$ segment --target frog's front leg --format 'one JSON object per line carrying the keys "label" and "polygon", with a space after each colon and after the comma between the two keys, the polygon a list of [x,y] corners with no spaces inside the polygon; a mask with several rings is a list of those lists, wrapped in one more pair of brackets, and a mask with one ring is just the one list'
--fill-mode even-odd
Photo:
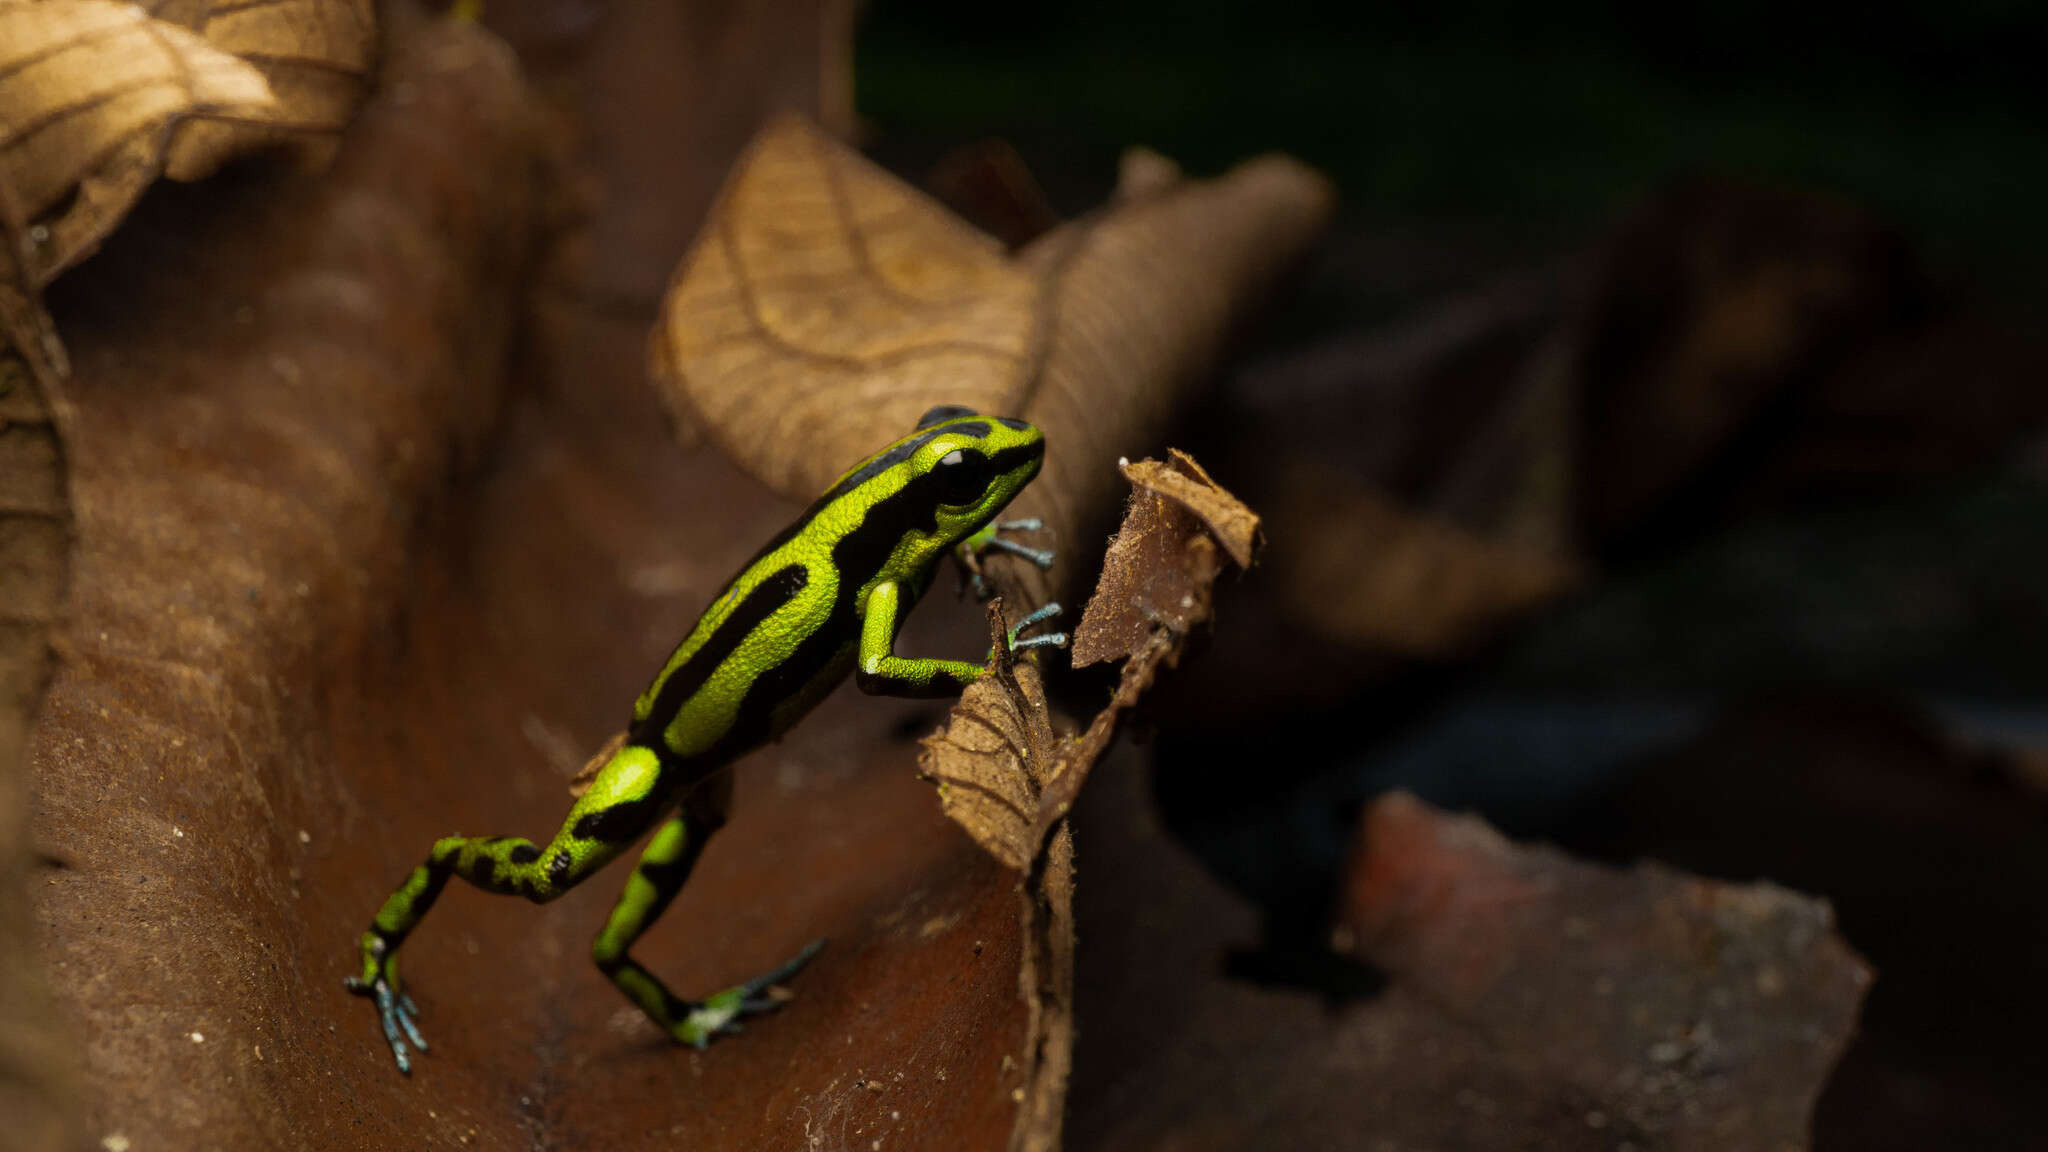
{"label": "frog's front leg", "polygon": [[955,560],[978,598],[986,600],[991,594],[981,567],[981,557],[988,551],[1001,551],[1020,556],[1043,570],[1049,570],[1056,559],[1055,551],[1029,547],[1001,535],[1009,531],[1041,531],[1044,526],[1042,519],[1032,517],[991,522],[961,541],[954,549]]}
{"label": "frog's front leg", "polygon": [[603,929],[593,941],[592,956],[600,971],[654,1023],[676,1041],[704,1048],[719,1034],[739,1031],[738,1018],[775,1009],[781,1002],[767,994],[769,987],[790,977],[822,947],[823,941],[815,941],[784,966],[694,1003],[676,996],[629,954],[632,944],[661,916],[686,881],[709,836],[724,824],[725,804],[721,792],[730,786],[728,779],[710,781],[684,802],[683,811],[663,826],[650,841]]}
{"label": "frog's front leg", "polygon": [[487,892],[522,896],[541,904],[561,896],[616,857],[643,834],[665,807],[673,791],[659,759],[650,748],[628,745],[619,750],[596,777],[545,848],[519,837],[451,837],[435,842],[427,858],[387,900],[360,941],[361,973],[346,981],[351,990],[374,999],[386,1039],[402,1072],[411,1071],[407,1044],[424,1051],[427,1047],[414,1022],[416,1011],[398,976],[398,953],[401,945],[436,901],[450,876],[459,876]]}

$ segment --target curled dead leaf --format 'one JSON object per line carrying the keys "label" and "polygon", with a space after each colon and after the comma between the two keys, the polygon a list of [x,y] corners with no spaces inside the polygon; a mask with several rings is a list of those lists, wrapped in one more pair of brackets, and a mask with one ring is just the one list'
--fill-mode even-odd
{"label": "curled dead leaf", "polygon": [[1092,766],[1107,750],[1119,718],[1149,690],[1159,667],[1176,662],[1189,630],[1210,618],[1212,584],[1222,570],[1224,558],[1251,560],[1259,519],[1185,454],[1175,451],[1168,462],[1143,461],[1121,465],[1136,492],[1122,529],[1110,547],[1097,591],[1083,615],[1078,635],[1089,638],[1090,660],[1075,655],[1075,664],[1129,656],[1114,696],[1078,736],[1057,738],[1035,665],[1012,662],[1005,648],[1000,599],[990,605],[991,640],[998,654],[989,674],[970,686],[942,728],[924,739],[919,772],[939,784],[943,806],[986,850],[1012,868],[1029,871],[1052,829],[1067,815]]}
{"label": "curled dead leaf", "polygon": [[0,0],[0,224],[11,260],[0,265],[0,326],[45,383],[66,374],[65,356],[39,301],[42,288],[95,250],[159,173],[184,181],[202,178],[236,155],[281,137],[327,139],[344,125],[366,86],[376,28],[367,0],[278,0],[248,4],[160,4],[153,10],[111,0]]}
{"label": "curled dead leaf", "polygon": [[1221,488],[1196,461],[1181,451],[1170,448],[1168,464],[1147,460],[1120,465],[1120,469],[1137,490],[1171,501],[1198,518],[1212,540],[1222,547],[1240,569],[1251,566],[1260,531],[1259,517],[1227,491]]}
{"label": "curled dead leaf", "polygon": [[214,118],[198,119],[181,129],[167,162],[166,175],[175,180],[204,178],[222,158],[275,142],[293,142],[324,157],[366,93],[377,46],[376,12],[372,0],[160,0],[148,6],[153,17],[199,32],[209,44],[253,66],[267,79],[273,98],[273,109],[256,123]]}
{"label": "curled dead leaf", "polygon": [[1210,615],[1210,589],[1221,568],[1217,548],[1240,568],[1250,567],[1259,534],[1259,518],[1227,491],[1218,486],[1192,458],[1174,449],[1167,464],[1149,460],[1120,465],[1135,492],[1124,525],[1105,556],[1102,577],[1076,632],[1072,658],[1076,668],[1137,653],[1157,627],[1182,635]]}
{"label": "curled dead leaf", "polygon": [[1040,797],[1051,774],[1055,743],[1049,712],[1036,665],[1015,661],[1004,643],[1006,627],[1000,599],[990,602],[988,613],[993,651],[991,673],[970,684],[942,727],[922,739],[919,774],[937,785],[943,811],[1008,868],[1028,870],[1040,844],[1035,837]]}

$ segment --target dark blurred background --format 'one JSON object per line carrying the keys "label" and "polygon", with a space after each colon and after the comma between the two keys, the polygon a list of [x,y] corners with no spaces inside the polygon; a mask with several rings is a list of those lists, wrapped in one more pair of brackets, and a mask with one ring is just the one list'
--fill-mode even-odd
{"label": "dark blurred background", "polygon": [[1024,7],[878,2],[866,11],[858,38],[857,105],[884,156],[905,164],[963,140],[999,135],[1019,146],[1059,206],[1075,212],[1100,200],[1120,148],[1141,142],[1204,172],[1264,149],[1294,152],[1337,178],[1352,225],[1399,223],[1438,235],[1447,247],[1526,253],[1580,238],[1674,173],[1698,169],[1842,192],[1906,229],[1931,258],[2037,298],[2039,257],[2048,235],[2037,201],[2048,167],[2040,134],[2047,21],[2028,3],[1973,0],[1884,11],[1739,0],[1713,5],[1447,3],[1427,6],[1312,3],[1054,3]]}
{"label": "dark blurred background", "polygon": [[[1343,207],[1320,254],[1180,429],[1178,441],[1268,518],[1266,561],[1225,597],[1213,646],[1154,707],[1153,795],[1176,841],[1260,911],[1263,937],[1214,962],[1220,976],[1342,1001],[1374,995],[1377,974],[1328,950],[1331,915],[1361,806],[1392,787],[1602,861],[1656,858],[1713,878],[1770,880],[1830,899],[1845,937],[1879,972],[1856,1040],[1821,1096],[1814,1137],[1819,1148],[2048,1148],[2036,1033],[2048,1019],[2048,599],[2048,452],[2043,339],[2048,21],[2026,3],[1962,2],[1889,13],[1739,1],[1687,10],[1619,4],[1356,6],[1273,1],[1259,4],[872,4],[857,36],[856,104],[870,152],[1014,244],[1108,196],[1123,147],[1142,143],[1203,174],[1261,150],[1293,151],[1336,179]],[[1073,1136],[1086,1147],[1097,1110],[1084,1022]],[[1082,949],[1083,1005],[1105,965],[1140,962]]]}

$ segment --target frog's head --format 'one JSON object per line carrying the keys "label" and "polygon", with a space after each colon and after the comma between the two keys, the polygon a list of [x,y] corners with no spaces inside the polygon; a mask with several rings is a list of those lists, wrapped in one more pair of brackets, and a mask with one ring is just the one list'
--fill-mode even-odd
{"label": "frog's head", "polygon": [[910,483],[933,508],[934,537],[947,548],[986,526],[1038,474],[1043,462],[1045,439],[1038,427],[1011,417],[986,417],[966,408],[947,406],[927,411],[913,434],[900,443],[923,441],[911,450],[916,476]]}
{"label": "frog's head", "polygon": [[1027,422],[1009,417],[990,417],[956,405],[931,408],[912,431],[847,472],[815,506],[823,514],[859,515],[862,544],[869,548],[890,540],[890,567],[905,571],[925,565],[990,522],[1040,472],[1045,448],[1043,433]]}

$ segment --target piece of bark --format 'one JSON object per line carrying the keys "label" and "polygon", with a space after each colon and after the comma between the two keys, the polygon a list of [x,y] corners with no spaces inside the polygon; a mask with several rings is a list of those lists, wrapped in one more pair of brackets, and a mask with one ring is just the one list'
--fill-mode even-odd
{"label": "piece of bark", "polygon": [[[1256,937],[1259,913],[1220,885],[1159,826],[1148,802],[1141,756],[1131,753],[1107,763],[1078,806],[1079,850],[1091,873],[1080,894],[1079,1045],[1069,1143],[1075,1149],[1170,1147],[1196,1152],[1237,1148],[1498,1149],[1583,1150],[1804,1147],[1805,1118],[1779,1123],[1816,1090],[1829,1053],[1844,1041],[1868,973],[1826,928],[1823,904],[1764,886],[1724,889],[1674,875],[1612,873],[1505,843],[1480,825],[1438,816],[1405,798],[1377,814],[1371,827],[1394,830],[1375,859],[1367,925],[1389,925],[1376,939],[1401,966],[1378,996],[1332,1005],[1310,994],[1225,980],[1217,956]],[[1756,1106],[1750,1131],[1772,1139],[1715,1141],[1707,1133],[1740,1109],[1716,1110],[1729,1086],[1756,1084],[1764,1055],[1788,1075],[1736,1103]],[[1759,1068],[1716,1068],[1716,1055],[1760,1052]],[[1666,1124],[1693,1107],[1697,1129]],[[1734,947],[1722,957],[1698,948],[1718,941]],[[1627,1018],[1643,1007],[1643,1035]],[[1704,1019],[1714,1032],[1681,1033]]]}
{"label": "piece of bark", "polygon": [[1816,1140],[1826,1146],[1897,1152],[1930,1147],[2030,1148],[2048,1123],[2033,1035],[2013,1022],[2048,1017],[2048,991],[2036,977],[2048,964],[2048,802],[2013,773],[2006,742],[2038,731],[2024,716],[1993,705],[1948,704],[1941,715],[1893,694],[1839,690],[1778,693],[1729,705],[1698,738],[1638,765],[1610,804],[1592,816],[1576,839],[1586,850],[1621,859],[1650,855],[1714,877],[1766,875],[1828,896],[1844,933],[1879,971],[1855,1038],[1817,1107]]}
{"label": "piece of bark", "polygon": [[1575,1087],[1599,1114],[1649,1148],[1775,1151],[1808,1143],[1815,1099],[1850,1038],[1873,973],[1836,933],[1828,904],[1766,883],[1736,885],[1698,879],[1652,863],[1624,872],[1573,861],[1552,849],[1516,847],[1476,818],[1445,816],[1402,792],[1375,800],[1362,816],[1338,916],[1338,942],[1485,1033],[1506,1059]]}
{"label": "piece of bark", "polygon": [[59,640],[67,600],[73,529],[64,454],[55,407],[23,360],[0,351],[0,1116],[7,1117],[9,1145],[27,1152],[56,1152],[79,1144],[77,1058],[74,1039],[66,1034],[36,948],[27,893],[37,855],[29,837],[28,776],[24,753],[53,665],[53,644]]}

